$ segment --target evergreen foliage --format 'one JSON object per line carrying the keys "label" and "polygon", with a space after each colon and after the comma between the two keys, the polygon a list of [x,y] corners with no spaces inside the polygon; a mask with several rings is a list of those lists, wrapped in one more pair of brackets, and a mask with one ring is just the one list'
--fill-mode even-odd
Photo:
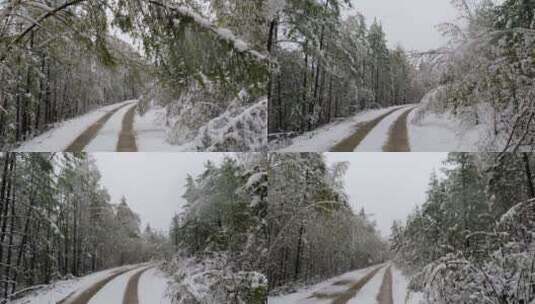
{"label": "evergreen foliage", "polygon": [[279,9],[272,14],[268,49],[277,63],[272,72],[268,90],[269,114],[269,132],[275,137],[312,130],[337,118],[350,116],[365,109],[381,107],[417,102],[422,96],[415,80],[416,70],[410,62],[408,54],[400,47],[390,50],[387,46],[385,34],[380,23],[376,20],[368,27],[363,16],[357,13],[346,18],[341,18],[341,10],[350,6],[350,1],[332,0],[319,1],[309,0],[294,0],[279,4]]}
{"label": "evergreen foliage", "polygon": [[415,210],[404,225],[398,222],[394,223],[392,230],[391,244],[397,260],[408,272],[413,274],[412,288],[424,291],[428,303],[531,303],[535,297],[532,291],[533,281],[533,256],[530,251],[533,245],[532,229],[533,223],[533,187],[534,177],[531,172],[535,160],[531,154],[485,154],[451,153],[445,163],[444,178],[432,175],[426,202]]}
{"label": "evergreen foliage", "polygon": [[21,289],[31,286],[50,283],[69,275],[80,276],[100,270],[122,265],[146,261],[160,253],[154,250],[166,240],[161,235],[148,229],[142,234],[139,227],[139,218],[129,207],[124,197],[118,206],[110,203],[110,197],[106,189],[100,185],[100,174],[92,159],[83,154],[13,153],[4,153],[0,158],[0,264],[0,298],[6,299]]}

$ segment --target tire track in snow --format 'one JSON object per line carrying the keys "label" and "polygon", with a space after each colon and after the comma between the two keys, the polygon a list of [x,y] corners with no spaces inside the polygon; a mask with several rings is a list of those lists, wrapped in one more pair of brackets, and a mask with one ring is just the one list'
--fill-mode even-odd
{"label": "tire track in snow", "polygon": [[383,277],[383,280],[377,298],[378,304],[393,304],[393,291],[392,293],[393,285],[393,279],[392,275],[391,266],[388,266],[385,273]]}
{"label": "tire track in snow", "polygon": [[408,115],[416,108],[410,108],[403,113],[391,126],[388,133],[388,139],[383,148],[383,152],[410,152],[409,136],[408,134],[407,119]]}
{"label": "tire track in snow", "polygon": [[122,128],[119,135],[119,139],[117,145],[117,152],[136,152],[138,151],[136,143],[135,131],[133,126],[134,124],[134,120],[136,112],[137,106],[134,106],[124,115],[122,123]]}
{"label": "tire track in snow", "polygon": [[130,109],[137,106],[136,104],[132,104],[115,113],[102,128],[98,133],[94,139],[85,147],[84,151],[89,152],[116,152],[117,150],[120,135],[123,125],[123,121],[125,116]]}
{"label": "tire track in snow", "polygon": [[140,270],[131,277],[128,282],[125,291],[123,300],[123,304],[139,304],[139,296],[138,298],[139,293],[138,290],[139,282],[141,275],[154,266],[151,266]]}
{"label": "tire track in snow", "polygon": [[333,294],[317,293],[312,294],[309,298],[324,299],[333,299],[332,304],[343,304],[347,303],[350,299],[354,298],[360,290],[363,287],[384,267],[381,266],[371,271],[354,284],[347,290],[343,292]]}
{"label": "tire track in snow", "polygon": [[126,268],[128,269],[118,271],[107,277],[95,283],[80,293],[76,292],[76,291],[71,294],[64,299],[58,302],[58,304],[86,304],[107,284],[114,279],[121,275],[136,268]]}
{"label": "tire track in snow", "polygon": [[104,115],[98,120],[83,132],[66,148],[64,152],[79,152],[83,151],[88,144],[96,137],[98,133],[109,119],[117,112],[123,108],[132,104],[128,103],[115,109],[110,111]]}
{"label": "tire track in snow", "polygon": [[333,147],[330,152],[353,152],[372,130],[384,119],[391,114],[401,109],[400,108],[396,108],[370,121],[364,122],[357,124],[355,133],[349,137],[345,139]]}

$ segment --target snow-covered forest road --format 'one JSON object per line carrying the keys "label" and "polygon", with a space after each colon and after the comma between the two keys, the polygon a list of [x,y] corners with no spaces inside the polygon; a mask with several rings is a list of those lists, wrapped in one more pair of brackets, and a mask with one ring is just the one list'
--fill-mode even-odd
{"label": "snow-covered forest road", "polygon": [[407,280],[397,268],[390,264],[382,264],[344,274],[291,294],[280,296],[270,297],[268,303],[273,304],[348,304],[356,303],[365,304],[396,304],[417,303],[417,298],[419,295],[414,294],[407,296]]}
{"label": "snow-covered forest road", "polygon": [[65,122],[53,129],[29,141],[22,144],[17,151],[26,152],[60,150],[68,152],[85,151],[89,152],[93,151],[120,152],[136,152],[138,150],[134,128],[134,119],[136,112],[137,100],[130,100],[121,103],[103,107],[81,116]]}
{"label": "snow-covered forest road", "polygon": [[166,292],[168,280],[162,272],[153,265],[144,264],[140,265],[121,267],[93,274],[77,279],[67,281],[59,282],[47,289],[39,291],[36,293],[14,301],[14,304],[50,304],[54,303],[61,304],[106,304],[113,303],[136,304],[154,303],[161,304],[171,303],[166,296]]}
{"label": "snow-covered forest road", "polygon": [[481,124],[474,126],[468,126],[461,120],[449,114],[442,114],[432,113],[427,110],[425,104],[411,104],[364,111],[347,118],[341,119],[295,137],[281,140],[273,140],[270,144],[272,149],[282,152],[401,152],[439,152],[456,151],[477,152],[479,147],[490,144],[484,139],[488,138],[489,125]]}
{"label": "snow-covered forest road", "polygon": [[339,152],[351,152],[355,151],[362,152],[411,152],[411,145],[409,127],[410,115],[414,113],[418,106],[411,103],[411,105],[395,106],[382,109],[365,111],[353,117],[327,125],[316,130],[308,132],[293,139],[290,145],[281,149],[280,152],[320,152],[324,151]]}
{"label": "snow-covered forest road", "polygon": [[407,117],[414,107],[396,107],[381,115],[374,119],[357,124],[355,133],[335,145],[331,150],[333,152],[372,151],[397,152],[410,152],[410,147],[407,129]]}

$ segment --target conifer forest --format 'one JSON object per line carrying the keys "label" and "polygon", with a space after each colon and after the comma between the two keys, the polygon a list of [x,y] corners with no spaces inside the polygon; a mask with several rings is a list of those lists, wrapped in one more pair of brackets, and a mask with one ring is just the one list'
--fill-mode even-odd
{"label": "conifer forest", "polygon": [[535,304],[535,0],[0,0],[0,304]]}

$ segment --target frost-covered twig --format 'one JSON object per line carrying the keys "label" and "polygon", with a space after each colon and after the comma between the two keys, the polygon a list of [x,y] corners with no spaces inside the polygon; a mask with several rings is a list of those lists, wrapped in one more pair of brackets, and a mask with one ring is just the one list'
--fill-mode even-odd
{"label": "frost-covered twig", "polygon": [[247,43],[237,37],[231,30],[214,25],[211,21],[203,17],[189,8],[181,5],[173,5],[154,0],[148,0],[149,3],[169,9],[184,17],[191,18],[195,23],[203,28],[208,30],[216,35],[219,40],[229,43],[236,51],[250,55],[256,60],[262,62],[268,61],[268,57],[255,50]]}
{"label": "frost-covered twig", "polygon": [[4,50],[4,54],[0,57],[0,64],[6,59],[8,54],[14,45],[18,43],[37,26],[43,21],[53,16],[59,12],[71,6],[73,6],[88,0],[73,0],[69,2],[66,2],[62,5],[54,9],[49,11],[41,16],[37,19],[30,25],[10,43],[7,44]]}

